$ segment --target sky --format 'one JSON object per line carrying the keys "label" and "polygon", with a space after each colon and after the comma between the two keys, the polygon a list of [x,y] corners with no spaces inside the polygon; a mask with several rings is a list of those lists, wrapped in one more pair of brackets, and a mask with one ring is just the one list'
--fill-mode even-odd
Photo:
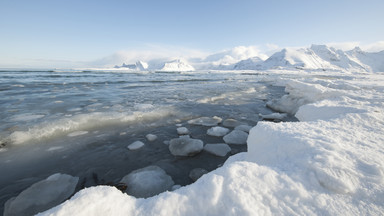
{"label": "sky", "polygon": [[378,43],[384,46],[384,12],[384,1],[380,0],[324,0],[320,1],[300,0],[272,0],[268,1],[250,0],[139,0],[135,1],[123,0],[64,0],[0,0],[0,67],[35,66],[47,67],[64,66],[68,67],[82,65],[100,64],[121,55],[134,59],[166,56],[175,56],[194,57],[203,56],[240,46],[252,46],[265,53],[284,47],[300,47],[315,44],[331,44],[343,48],[358,45],[372,49]]}

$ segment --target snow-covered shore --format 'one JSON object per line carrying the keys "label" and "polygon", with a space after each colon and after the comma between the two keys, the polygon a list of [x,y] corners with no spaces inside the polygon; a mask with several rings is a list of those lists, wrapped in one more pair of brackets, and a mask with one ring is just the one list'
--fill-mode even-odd
{"label": "snow-covered shore", "polygon": [[238,154],[229,158],[223,166],[203,176],[194,183],[171,192],[165,192],[147,199],[137,199],[121,192],[114,187],[100,186],[83,189],[66,202],[41,214],[42,215],[297,215],[380,215],[384,213],[384,73],[350,74],[332,72],[310,73],[297,71],[297,73],[280,71],[278,76],[271,76],[269,80],[273,85],[284,85],[289,94],[281,99],[270,102],[270,106],[281,111],[294,112],[300,121],[283,123],[261,122],[251,130],[248,139],[248,152]]}

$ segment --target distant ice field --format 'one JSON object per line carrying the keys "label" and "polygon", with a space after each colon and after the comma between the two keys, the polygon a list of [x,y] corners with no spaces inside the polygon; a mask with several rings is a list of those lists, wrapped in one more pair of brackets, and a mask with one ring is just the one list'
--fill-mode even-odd
{"label": "distant ice field", "polygon": [[[176,124],[187,127],[192,137],[202,139],[205,143],[223,143],[222,137],[207,136],[207,130],[211,127],[189,125],[187,121],[194,118],[218,116],[223,119],[234,119],[254,127],[259,120],[259,114],[267,115],[274,112],[266,107],[266,102],[284,95],[284,88],[271,85],[268,74],[237,71],[200,71],[180,73],[149,72],[99,71],[86,71],[82,72],[68,71],[55,72],[51,71],[2,71],[0,73],[0,174],[8,173],[0,176],[0,211],[3,212],[4,202],[30,185],[55,173],[64,173],[80,177],[79,189],[100,184],[115,183],[131,171],[149,165],[158,165],[171,175],[176,184],[183,185],[189,184],[188,170],[198,167],[203,167],[209,171],[224,163],[227,157],[219,157],[203,152],[189,160],[178,159],[171,155],[165,142],[178,137]],[[126,147],[137,140],[145,143],[144,147],[136,151],[131,151]],[[246,146],[234,146],[232,154],[246,150]],[[150,133],[158,136],[155,141],[148,141],[145,136]]]}

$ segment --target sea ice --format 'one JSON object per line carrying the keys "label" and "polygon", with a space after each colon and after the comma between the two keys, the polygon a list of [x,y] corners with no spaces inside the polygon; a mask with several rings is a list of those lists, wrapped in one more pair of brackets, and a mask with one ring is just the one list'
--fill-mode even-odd
{"label": "sea ice", "polygon": [[153,134],[147,134],[146,136],[147,140],[151,142],[156,140],[157,138],[157,136]]}
{"label": "sea ice", "polygon": [[259,114],[259,116],[263,119],[281,120],[282,120],[287,117],[287,114],[285,113],[271,113],[273,114],[268,114],[262,115],[264,114]]}
{"label": "sea ice", "polygon": [[235,126],[234,130],[239,130],[249,133],[250,129],[251,131],[252,126],[246,125],[240,125],[236,127]]}
{"label": "sea ice", "polygon": [[223,124],[224,127],[235,128],[237,126],[241,125],[242,123],[237,120],[233,119],[227,119],[225,120],[224,120],[222,124]]}
{"label": "sea ice", "polygon": [[172,154],[176,156],[192,156],[202,151],[204,145],[202,140],[196,139],[186,138],[182,137],[184,138],[177,138],[170,140],[169,149]]}
{"label": "sea ice", "polygon": [[207,173],[208,173],[208,171],[202,168],[195,168],[191,170],[189,174],[189,177],[194,181],[198,180],[201,176]]}
{"label": "sea ice", "polygon": [[177,129],[177,133],[180,135],[185,135],[189,134],[189,130],[185,127],[178,127]]}
{"label": "sea ice", "polygon": [[126,189],[127,194],[134,196],[138,198],[145,198],[153,196],[165,191],[170,190],[174,184],[174,182],[170,176],[166,174],[164,170],[157,166],[149,166],[144,168],[133,171],[127,175],[122,178],[121,182],[127,184],[127,191]]}
{"label": "sea ice", "polygon": [[219,143],[221,144],[207,144],[204,146],[204,150],[208,152],[217,156],[223,157],[227,155],[231,150],[232,149],[228,146],[230,145]]}
{"label": "sea ice", "polygon": [[214,127],[213,127],[207,130],[207,133],[208,135],[220,137],[226,135],[230,130],[227,128],[222,127],[218,126]]}
{"label": "sea ice", "polygon": [[75,131],[70,133],[66,136],[72,137],[84,135],[88,133],[88,131]]}
{"label": "sea ice", "polygon": [[239,130],[233,130],[233,131],[223,137],[223,140],[228,144],[246,144],[247,142],[248,134],[246,132]]}
{"label": "sea ice", "polygon": [[21,192],[19,195],[8,200],[5,204],[4,216],[19,215],[33,215],[46,210],[55,206],[61,203],[71,196],[74,192],[79,179],[78,177],[75,177],[65,174],[56,173],[43,180],[36,183],[32,185],[28,188]]}
{"label": "sea ice", "polygon": [[222,120],[220,117],[215,116],[213,117],[202,117],[195,119],[189,120],[188,123],[191,124],[195,125],[210,126],[216,126],[223,121]]}
{"label": "sea ice", "polygon": [[130,150],[136,150],[142,148],[145,144],[143,142],[139,141],[136,141],[126,147]]}

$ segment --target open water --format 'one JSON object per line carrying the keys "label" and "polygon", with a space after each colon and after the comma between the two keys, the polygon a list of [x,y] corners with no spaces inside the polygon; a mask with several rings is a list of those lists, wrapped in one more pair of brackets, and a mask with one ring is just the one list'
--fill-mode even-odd
{"label": "open water", "polygon": [[[231,118],[252,126],[256,125],[259,120],[258,114],[268,114],[273,112],[264,106],[267,100],[280,97],[285,93],[283,88],[270,85],[265,75],[256,73],[199,71],[195,72],[179,73],[104,71],[12,71],[2,70],[0,76],[0,211],[2,212],[5,201],[19,193],[34,183],[56,173],[64,173],[80,177],[80,183],[77,189],[102,184],[116,184],[124,176],[134,170],[150,165],[158,165],[171,175],[176,184],[185,185],[192,182],[187,175],[192,168],[203,168],[210,171],[223,164],[229,155],[246,150],[246,145],[231,146],[233,151],[226,157],[217,157],[204,151],[193,157],[176,157],[170,154],[168,147],[164,142],[177,137],[176,123],[189,128],[191,137],[203,140],[206,143],[223,143],[223,139],[206,135],[208,127],[189,125],[187,121],[194,118],[205,116],[218,116],[224,119]],[[127,146],[138,139],[146,144],[142,149],[134,151],[127,150]],[[151,143],[144,137],[149,133],[157,135],[157,139]]]}

